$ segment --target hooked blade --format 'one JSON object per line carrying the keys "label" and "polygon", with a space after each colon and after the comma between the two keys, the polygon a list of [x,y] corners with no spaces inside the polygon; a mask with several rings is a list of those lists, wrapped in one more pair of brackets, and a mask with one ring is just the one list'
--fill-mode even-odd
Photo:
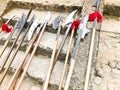
{"label": "hooked blade", "polygon": [[20,30],[23,28],[24,24],[24,23],[26,20],[27,16],[23,13],[15,29]]}
{"label": "hooked blade", "polygon": [[36,19],[31,26],[28,33],[28,40],[30,40],[31,39],[35,29],[40,23],[40,19]]}
{"label": "hooked blade", "polygon": [[67,25],[68,24],[73,21],[73,18],[74,14],[78,11],[76,10],[75,10],[69,14],[63,26]]}
{"label": "hooked blade", "polygon": [[52,25],[53,28],[56,29],[59,27],[59,21],[60,23],[61,16],[57,16],[54,21]]}

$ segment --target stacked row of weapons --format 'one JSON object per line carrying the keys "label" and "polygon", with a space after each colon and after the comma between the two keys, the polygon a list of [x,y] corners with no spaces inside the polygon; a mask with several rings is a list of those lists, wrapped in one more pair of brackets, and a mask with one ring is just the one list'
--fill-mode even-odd
{"label": "stacked row of weapons", "polygon": [[[70,51],[72,49],[72,51],[70,62],[70,66],[67,78],[65,85],[64,90],[68,90],[74,67],[78,50],[81,39],[84,39],[85,35],[90,31],[87,27],[87,21],[94,22],[94,26],[92,34],[90,50],[89,56],[88,65],[85,82],[85,85],[84,90],[87,90],[88,86],[89,78],[90,74],[90,70],[91,66],[92,58],[94,43],[95,34],[96,28],[95,29],[97,22],[100,23],[101,23],[102,19],[102,15],[98,12],[99,2],[98,0],[97,1],[94,6],[96,7],[96,8],[95,12],[89,14],[81,18],[81,20],[76,20],[72,18],[77,14],[77,10],[76,10],[69,14],[66,20],[63,25],[62,24],[62,16],[57,16],[53,22],[52,27],[53,25],[53,28],[58,30],[57,33],[56,39],[54,44],[54,48],[51,57],[51,59],[48,72],[45,80],[42,87],[42,90],[47,90],[49,81],[53,70],[59,55],[63,47],[67,37],[70,32],[70,30],[72,30],[71,33],[67,51],[66,55],[65,60],[63,71],[60,81],[59,88],[58,90],[61,90],[62,88],[63,82],[65,75],[67,65],[69,57],[70,57]],[[12,30],[7,26],[10,20],[14,18],[14,16],[13,16],[4,24],[2,24],[2,31],[10,32],[10,34],[8,38],[0,51],[0,57],[2,56],[16,29],[18,31],[17,35],[8,52],[7,53],[6,57],[4,59],[0,68],[0,72],[2,71],[4,67],[8,60],[8,59],[10,60],[7,65],[1,77],[0,78],[0,85],[1,85],[9,69],[17,54],[19,49],[24,41],[24,40],[27,34],[28,38],[28,45],[25,52],[24,56],[22,57],[20,61],[21,61],[15,72],[8,85],[6,90],[20,90],[20,88],[22,84],[24,78],[30,65],[34,55],[44,34],[44,32],[46,28],[47,23],[48,23],[52,13],[48,12],[47,15],[42,23],[41,24],[39,20],[35,20],[35,15],[33,15],[31,19],[28,23],[26,30],[24,30],[24,34],[22,38],[17,46],[14,51],[13,50],[20,36],[23,31],[23,29],[31,13],[32,9],[27,13],[29,14],[25,15],[24,12],[21,17],[12,29]],[[67,30],[66,30],[62,40],[59,45],[58,45],[61,28],[63,26],[66,26],[67,28]],[[19,77],[24,63],[30,52],[32,47],[34,47],[31,53],[23,71],[19,80],[18,81],[18,77]],[[75,41],[75,46],[74,44],[73,50],[72,47],[72,43],[75,32],[75,29],[77,32],[77,37]],[[11,53],[13,51],[12,57],[10,57]]]}

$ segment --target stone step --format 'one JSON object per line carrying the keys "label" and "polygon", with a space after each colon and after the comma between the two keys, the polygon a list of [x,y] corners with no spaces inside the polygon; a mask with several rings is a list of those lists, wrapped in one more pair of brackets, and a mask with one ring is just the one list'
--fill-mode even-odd
{"label": "stone step", "polygon": [[[46,56],[39,55],[36,57],[35,55],[34,57],[27,72],[28,76],[39,83],[43,83],[45,79],[47,74],[50,61],[50,60],[51,59]],[[55,86],[57,85],[58,87],[60,80],[60,78],[61,76],[64,63],[63,63],[59,61],[58,60],[52,73],[52,75],[50,81],[50,86],[51,84],[53,88]],[[14,72],[20,63],[22,59],[21,55],[22,56],[24,56],[24,52],[20,51],[19,51],[16,56],[11,66],[10,72]],[[7,48],[4,53],[0,59],[0,67],[4,59],[7,54],[7,53],[10,48]],[[8,64],[10,59],[11,58],[9,58],[4,68],[6,68],[6,67]],[[27,60],[29,60],[29,56],[24,64],[23,68],[23,70],[26,64]],[[12,52],[10,57],[13,55],[13,52]],[[1,46],[0,46],[1,49],[3,47]]]}
{"label": "stone step", "polygon": [[[47,25],[46,30],[43,36],[42,41],[41,41],[37,51],[37,52],[35,53],[40,54],[46,55],[50,57],[51,55],[51,53],[54,47],[54,42],[56,38],[56,36],[57,30],[54,30],[51,26],[52,23],[56,16],[57,17],[59,15],[61,15],[63,18],[64,19],[67,17],[68,13],[53,12],[52,10],[51,14],[51,18],[49,22],[48,23],[48,27]],[[6,20],[12,15],[14,15],[19,18],[21,17],[22,13],[28,14],[26,13],[28,13],[28,9],[25,9],[15,8],[11,10],[3,16],[3,19]],[[29,20],[33,15],[34,13],[36,17],[35,16],[36,20],[38,18],[40,18],[41,24],[42,22],[43,21],[45,16],[47,13],[47,11],[43,11],[33,10],[31,14]],[[60,55],[59,59],[62,59],[60,60],[64,59],[65,55],[66,51],[67,53],[67,48],[69,41],[70,36],[69,35],[62,50]],[[0,33],[0,36],[1,44],[3,44],[2,40],[3,41],[5,42],[6,39],[7,41],[7,39],[9,35],[9,34],[4,33]],[[61,42],[64,35],[63,35],[65,32],[66,28],[62,28],[60,37],[59,41],[60,40],[59,42]],[[26,47],[28,43],[27,38],[27,36],[25,40],[25,41],[21,48],[23,50],[25,50],[25,45]],[[16,35],[17,34],[15,34],[12,39],[14,39],[15,39]],[[19,40],[22,38],[23,34],[22,34]],[[16,19],[12,20],[15,21],[16,21]],[[63,24],[65,22],[64,20]],[[18,31],[14,32],[17,33],[17,32]],[[14,40],[10,41],[12,42]],[[73,42],[74,44],[74,41]]]}
{"label": "stone step", "polygon": [[[41,54],[46,56],[51,57],[52,50],[53,50],[56,37],[56,34],[55,33],[45,32],[41,41],[36,52],[36,56],[37,55]],[[66,52],[67,52],[67,49],[70,37],[69,36],[66,40],[66,41],[63,47],[59,56],[59,59],[62,61],[64,61]],[[9,35],[9,33],[0,33],[0,42],[2,43],[0,43],[2,46],[7,39]],[[25,51],[27,47],[29,42],[25,40],[25,43],[24,41],[20,48],[20,50]],[[11,40],[9,45],[7,46],[11,47],[12,43],[13,41],[14,43],[14,40],[16,36],[17,35],[13,35],[13,36],[12,40]],[[20,40],[18,40],[16,45],[19,43],[22,38],[22,34],[24,33],[22,33],[19,39]],[[63,35],[60,35],[59,42],[60,43],[62,41]],[[74,40],[72,45],[73,47],[74,42]]]}
{"label": "stone step", "polygon": [[119,35],[120,31],[120,17],[108,16],[104,16],[104,18],[102,24],[101,31],[114,33],[118,33]]}
{"label": "stone step", "polygon": [[115,16],[120,16],[120,11],[119,13],[120,9],[120,0],[105,0],[104,13],[105,14]]}
{"label": "stone step", "polygon": [[78,1],[70,0],[71,1],[67,0],[10,0],[9,5],[8,3],[8,8],[13,7],[13,6],[19,8],[28,9],[32,8],[35,9],[40,10],[44,11],[42,10],[47,11],[45,10],[49,11],[50,9],[50,11],[65,12],[70,12],[76,9],[80,10],[78,11],[81,12],[82,7],[84,0],[76,0]]}
{"label": "stone step", "polygon": [[[21,17],[22,13],[23,13],[27,14],[30,9],[24,9],[18,8],[14,8],[10,10],[8,11],[10,12],[6,12],[2,17],[3,21],[4,22],[9,19],[12,15],[15,15],[16,18],[11,20],[10,23],[10,24],[14,25],[15,23],[18,19],[19,18]],[[51,17],[46,28],[48,28],[46,30],[50,32],[55,33],[58,31],[56,29],[55,31],[52,27],[52,24],[54,20],[57,16],[61,16],[62,17],[61,21],[62,19],[62,24],[64,24],[68,15],[70,14],[66,12],[67,13],[60,12],[50,11],[51,15]],[[28,21],[32,18],[33,15],[35,15],[35,19],[40,19],[40,23],[42,23],[42,22],[46,16],[48,12],[49,11],[42,11],[33,9],[29,18]],[[62,27],[61,34],[64,34],[66,30],[66,27]]]}

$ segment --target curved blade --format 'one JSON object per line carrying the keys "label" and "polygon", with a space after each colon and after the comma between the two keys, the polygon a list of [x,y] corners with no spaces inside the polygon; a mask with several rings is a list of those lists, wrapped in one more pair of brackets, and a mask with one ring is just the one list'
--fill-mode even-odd
{"label": "curved blade", "polygon": [[59,27],[59,21],[60,23],[61,16],[57,16],[54,21],[52,25],[53,28],[56,29]]}
{"label": "curved blade", "polygon": [[83,20],[83,24],[82,22],[79,26],[80,31],[82,32],[81,37],[83,40],[85,36],[88,32],[90,32],[89,28],[88,30],[86,26],[87,26],[87,22],[89,17],[89,15],[86,15]]}
{"label": "curved blade", "polygon": [[77,11],[78,10],[75,10],[69,14],[64,24],[62,25],[64,26],[68,24],[73,21],[73,17]]}
{"label": "curved blade", "polygon": [[40,23],[40,19],[36,19],[31,26],[28,33],[28,40],[30,40],[31,39],[35,29]]}
{"label": "curved blade", "polygon": [[23,13],[16,27],[16,30],[21,30],[24,25],[25,21],[27,17],[24,13]]}

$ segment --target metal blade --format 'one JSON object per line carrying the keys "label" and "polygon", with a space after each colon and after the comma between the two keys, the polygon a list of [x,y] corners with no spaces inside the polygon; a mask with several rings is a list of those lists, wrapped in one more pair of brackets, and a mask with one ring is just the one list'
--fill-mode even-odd
{"label": "metal blade", "polygon": [[20,30],[22,29],[23,25],[26,20],[27,16],[23,13],[15,29]]}
{"label": "metal blade", "polygon": [[28,33],[28,40],[30,40],[31,39],[35,29],[40,23],[40,19],[35,19],[35,20],[31,26]]}
{"label": "metal blade", "polygon": [[56,29],[59,27],[59,21],[60,23],[61,16],[57,16],[54,21],[52,25],[53,28]]}
{"label": "metal blade", "polygon": [[73,17],[77,11],[78,10],[75,10],[69,14],[64,24],[62,25],[64,26],[68,24],[73,21]]}
{"label": "metal blade", "polygon": [[82,33],[81,34],[81,38],[84,39],[85,35],[89,32],[91,31],[87,28],[87,24],[89,17],[89,15],[86,15],[83,19],[83,24],[82,22],[79,26],[79,28]]}

